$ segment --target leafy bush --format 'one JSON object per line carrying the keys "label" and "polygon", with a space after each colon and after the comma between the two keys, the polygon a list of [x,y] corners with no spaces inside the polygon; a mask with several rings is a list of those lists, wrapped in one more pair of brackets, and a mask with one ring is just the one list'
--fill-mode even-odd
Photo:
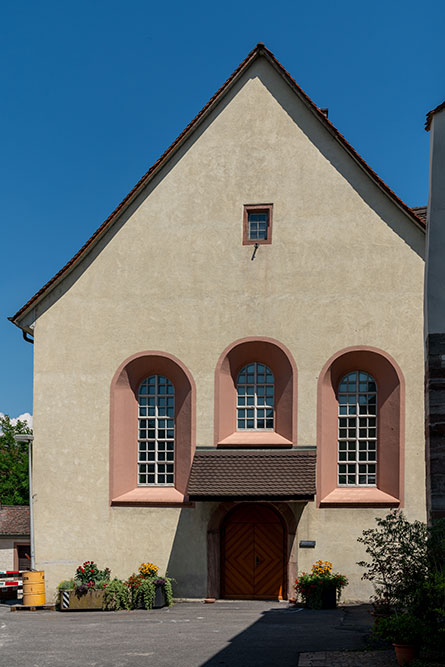
{"label": "leafy bush", "polygon": [[172,579],[166,577],[163,579],[164,585],[164,592],[167,606],[172,606],[173,604],[173,596],[172,583]]}
{"label": "leafy bush", "polygon": [[144,578],[141,582],[138,588],[135,590],[134,599],[136,605],[142,604],[141,606],[146,609],[152,609],[155,599],[155,580],[152,578]]}
{"label": "leafy bush", "polygon": [[63,581],[59,583],[58,587],[57,587],[59,592],[61,591],[68,590],[72,590],[75,588],[75,584],[74,579],[69,579],[71,580],[63,580]]}
{"label": "leafy bush", "polygon": [[116,578],[109,583],[107,585],[104,591],[104,596],[103,609],[109,611],[117,611],[123,609],[129,610],[132,607],[130,590],[123,581]]}
{"label": "leafy bush", "polygon": [[[429,648],[445,652],[445,520],[439,520],[427,525],[418,521],[409,522],[401,511],[392,511],[383,519],[376,519],[379,528],[363,531],[363,536],[357,540],[365,545],[369,560],[357,563],[367,569],[362,577],[372,582],[376,593],[375,599],[381,608],[394,614],[388,619],[379,619],[375,626],[375,631],[381,636],[395,636],[396,631],[410,639],[417,637],[425,648]],[[403,643],[401,639],[391,639],[397,643]]]}
{"label": "leafy bush", "polygon": [[370,529],[363,531],[363,536],[357,540],[364,544],[369,557],[367,561],[361,561],[357,564],[366,569],[361,579],[372,581],[376,594],[376,599],[402,609],[410,606],[416,597],[419,584],[426,578],[428,569],[427,550],[427,540],[428,532],[425,524],[418,521],[410,523],[401,511],[395,510],[383,518],[376,518],[378,528]]}
{"label": "leafy bush", "polygon": [[442,649],[445,656],[445,572],[429,572],[428,577],[419,587],[413,609],[414,613],[422,619],[424,624],[428,629],[428,633],[426,633],[424,643],[437,649]]}
{"label": "leafy bush", "polygon": [[416,644],[420,643],[424,630],[422,621],[417,617],[409,613],[393,614],[388,618],[381,618],[376,628],[376,633],[384,640],[399,644]]}

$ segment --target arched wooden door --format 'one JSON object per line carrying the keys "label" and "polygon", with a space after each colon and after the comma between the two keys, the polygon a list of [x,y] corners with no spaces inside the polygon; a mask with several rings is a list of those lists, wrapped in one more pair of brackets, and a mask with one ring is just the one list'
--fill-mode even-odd
{"label": "arched wooden door", "polygon": [[235,599],[282,599],[285,588],[285,532],[280,518],[276,512],[268,506],[259,504],[241,504],[229,513],[222,527],[221,590],[223,597]]}

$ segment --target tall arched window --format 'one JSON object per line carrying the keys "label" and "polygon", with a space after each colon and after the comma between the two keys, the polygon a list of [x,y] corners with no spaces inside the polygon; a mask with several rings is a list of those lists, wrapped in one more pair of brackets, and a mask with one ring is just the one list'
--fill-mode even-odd
{"label": "tall arched window", "polygon": [[237,430],[274,430],[274,377],[272,371],[264,364],[257,362],[253,362],[243,367],[239,373],[237,379]]}
{"label": "tall arched window", "polygon": [[152,375],[144,380],[139,386],[138,397],[138,485],[174,486],[175,415],[175,396],[174,387],[171,381],[162,375]]}
{"label": "tall arched window", "polygon": [[377,388],[375,379],[368,373],[361,371],[353,371],[344,376],[338,386],[338,486],[377,486]]}

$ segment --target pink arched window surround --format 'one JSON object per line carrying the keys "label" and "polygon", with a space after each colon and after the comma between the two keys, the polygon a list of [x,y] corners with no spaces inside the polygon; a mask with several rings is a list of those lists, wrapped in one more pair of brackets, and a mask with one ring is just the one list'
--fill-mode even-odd
{"label": "pink arched window surround", "polygon": [[[182,362],[172,355],[157,351],[146,351],[133,355],[124,361],[114,375],[111,385],[110,408],[110,505],[136,505],[181,504],[186,501],[186,488],[195,449],[195,385],[191,374]],[[138,486],[138,392],[141,381],[152,375],[161,375],[166,377],[174,384],[175,393],[175,487],[158,487]]]}
{"label": "pink arched window surround", "polygon": [[[250,337],[238,340],[227,347],[219,358],[215,372],[215,412],[214,437],[216,446],[253,447],[269,446],[290,447],[296,444],[297,436],[297,368],[290,352],[285,346],[275,339],[262,337]],[[271,368],[275,382],[274,431],[237,431],[236,420],[237,412],[236,408],[237,380],[240,371],[246,364],[259,362]]]}
{"label": "pink arched window surround", "polygon": [[[398,365],[391,356],[376,348],[360,346],[345,349],[335,354],[325,365],[319,377],[318,386],[317,429],[317,506],[399,506],[403,504],[404,476],[405,400],[405,385],[403,375]],[[339,487],[337,483],[338,387],[342,378],[349,373],[357,370],[367,372],[375,378],[377,385],[377,412],[378,416],[377,429],[377,487]]]}

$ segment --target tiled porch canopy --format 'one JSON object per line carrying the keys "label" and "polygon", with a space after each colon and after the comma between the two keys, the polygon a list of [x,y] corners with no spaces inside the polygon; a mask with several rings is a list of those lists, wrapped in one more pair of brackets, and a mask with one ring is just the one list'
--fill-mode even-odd
{"label": "tiled porch canopy", "polygon": [[193,461],[187,490],[190,500],[243,499],[265,499],[312,500],[315,493],[315,465],[316,461],[315,450],[219,450],[197,451]]}

